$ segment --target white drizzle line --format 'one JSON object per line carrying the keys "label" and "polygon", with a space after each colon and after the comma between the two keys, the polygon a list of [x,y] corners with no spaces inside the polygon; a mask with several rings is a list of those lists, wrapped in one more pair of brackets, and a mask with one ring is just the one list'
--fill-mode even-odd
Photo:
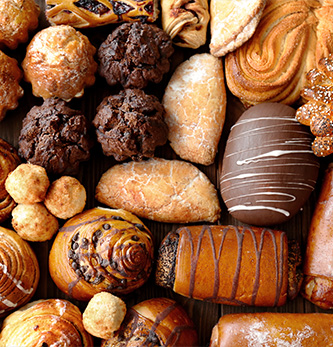
{"label": "white drizzle line", "polygon": [[255,196],[260,195],[258,196],[267,195],[274,195],[283,196],[288,198],[290,199],[280,200],[263,200],[265,199],[256,200],[256,202],[292,202],[296,200],[296,197],[293,195],[287,193],[277,192],[260,192],[256,193],[253,193],[244,195],[240,195],[236,197],[230,198],[224,201],[226,203],[239,198],[244,198],[252,196]]}
{"label": "white drizzle line", "polygon": [[229,212],[231,213],[236,211],[249,210],[269,210],[283,214],[288,217],[291,214],[287,211],[282,209],[266,206],[258,205],[260,206],[251,206],[241,205],[237,205],[228,209]]}
{"label": "white drizzle line", "polygon": [[15,286],[25,294],[31,294],[33,291],[33,287],[29,289],[27,289],[23,288],[22,283],[19,279],[19,281],[11,275],[8,271],[7,266],[1,263],[0,262],[0,267],[5,275],[15,284]]}

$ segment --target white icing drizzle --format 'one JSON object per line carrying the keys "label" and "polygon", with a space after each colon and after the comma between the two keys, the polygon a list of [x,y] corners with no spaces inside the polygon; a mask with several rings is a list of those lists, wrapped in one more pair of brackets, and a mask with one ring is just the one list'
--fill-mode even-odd
{"label": "white icing drizzle", "polygon": [[232,207],[227,210],[231,213],[236,211],[247,210],[247,211],[252,210],[269,210],[283,214],[288,217],[290,216],[290,213],[287,211],[283,209],[273,207],[262,205],[249,206],[243,205],[236,205]]}
{"label": "white icing drizzle", "polygon": [[1,303],[8,307],[16,307],[17,305],[17,303],[14,303],[7,299],[3,297],[0,297],[0,299]]}
{"label": "white icing drizzle", "polygon": [[[266,192],[261,192],[248,194],[244,195],[239,195],[237,198],[241,198],[247,197],[249,196],[253,196],[260,195],[258,196],[266,195],[270,196],[275,195],[285,197],[287,198],[282,200],[274,199],[258,199],[257,201],[258,203],[271,202],[282,202],[280,201],[288,202],[292,202],[296,200],[296,197],[293,195],[287,193],[277,192],[268,192],[264,191]],[[226,200],[225,199],[225,203],[229,202],[235,199],[237,199],[235,198],[231,198]]]}
{"label": "white icing drizzle", "polygon": [[33,287],[29,288],[31,289],[26,289],[22,286],[22,282],[13,277],[8,271],[7,266],[1,263],[0,262],[0,267],[4,275],[5,274],[15,285],[15,286],[25,294],[31,294],[33,291]]}

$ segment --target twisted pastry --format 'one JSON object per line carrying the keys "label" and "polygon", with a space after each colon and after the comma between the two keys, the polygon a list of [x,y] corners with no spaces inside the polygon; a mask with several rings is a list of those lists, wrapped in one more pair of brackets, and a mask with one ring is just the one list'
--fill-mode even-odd
{"label": "twisted pastry", "polygon": [[143,285],[150,275],[153,257],[153,249],[152,236],[150,232],[137,217],[126,211],[100,208],[95,208],[77,215],[65,223],[58,233],[50,252],[49,263],[50,275],[58,287],[68,295],[78,300],[88,300],[95,294],[102,291],[108,291],[115,294],[126,294]]}
{"label": "twisted pastry", "polygon": [[74,305],[66,300],[56,299],[50,299],[35,301],[28,304],[21,309],[8,316],[4,321],[0,337],[0,347],[22,346],[21,347],[41,346],[86,347],[94,346],[92,338],[84,329],[82,322],[82,316],[80,310]]}
{"label": "twisted pastry", "polygon": [[197,334],[193,323],[182,306],[170,299],[164,298],[156,298],[144,301],[134,306],[127,311],[127,314],[120,328],[111,339],[103,341],[102,347],[139,346],[197,346]]}
{"label": "twisted pastry", "polygon": [[225,63],[227,84],[232,93],[241,99],[244,105],[248,106],[263,102],[281,102],[287,104],[292,104],[299,98],[301,89],[305,86],[305,72],[316,67],[320,59],[328,54],[333,49],[333,23],[331,19],[333,15],[333,6],[326,1],[320,0],[307,0],[303,1],[293,0],[268,0],[259,24],[252,38],[234,52],[227,54]]}
{"label": "twisted pastry", "polygon": [[13,170],[19,165],[20,161],[16,149],[4,140],[0,138],[0,224],[9,217],[12,210],[15,206],[15,203],[5,188],[5,182],[8,175]]}
{"label": "twisted pastry", "polygon": [[37,259],[29,244],[13,231],[2,227],[0,227],[0,316],[5,316],[8,312],[25,304],[31,299],[35,292],[38,284],[40,274]]}

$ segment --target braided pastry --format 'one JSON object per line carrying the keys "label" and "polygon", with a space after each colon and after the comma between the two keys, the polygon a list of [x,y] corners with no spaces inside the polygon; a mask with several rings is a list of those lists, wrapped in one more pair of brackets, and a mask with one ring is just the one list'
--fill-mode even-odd
{"label": "braided pastry", "polygon": [[46,16],[49,22],[54,25],[66,24],[74,27],[81,28],[93,27],[105,25],[107,24],[131,21],[154,22],[157,18],[159,14],[157,0],[144,0],[140,1],[134,0],[46,0]]}
{"label": "braided pastry", "polygon": [[306,76],[308,86],[302,89],[301,96],[308,102],[296,110],[296,119],[302,124],[309,126],[312,133],[316,137],[312,144],[312,149],[315,155],[319,157],[323,157],[327,156],[333,152],[333,57],[331,54],[326,58],[322,58],[318,64],[318,68],[309,71]]}
{"label": "braided pastry", "polygon": [[15,169],[19,165],[20,161],[16,149],[4,140],[0,138],[0,224],[9,217],[11,212],[15,206],[15,202],[14,201],[5,188],[5,182],[9,173]]}
{"label": "braided pastry", "polygon": [[49,299],[47,300],[41,300],[30,303],[7,317],[4,321],[0,337],[0,346],[4,347],[19,346],[24,347],[39,346],[88,347],[93,346],[93,339],[84,329],[82,322],[82,316],[80,310],[73,304],[68,301],[59,299]]}
{"label": "braided pastry", "polygon": [[49,262],[50,275],[58,287],[67,294],[77,300],[90,300],[93,295],[102,291],[106,291],[116,294],[127,294],[144,284],[150,275],[153,257],[153,246],[151,233],[137,217],[126,211],[101,208],[95,208],[77,215],[68,221],[60,230],[55,240],[50,253]]}

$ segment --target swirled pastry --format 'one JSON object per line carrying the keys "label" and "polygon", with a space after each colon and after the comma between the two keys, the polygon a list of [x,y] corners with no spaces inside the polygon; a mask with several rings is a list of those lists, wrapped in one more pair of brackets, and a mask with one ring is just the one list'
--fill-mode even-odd
{"label": "swirled pastry", "polygon": [[11,196],[10,196],[5,187],[5,183],[8,176],[10,172],[14,170],[20,163],[20,159],[15,148],[5,141],[0,138],[0,224],[9,217],[11,212],[15,206],[15,202]]}
{"label": "swirled pastry", "polygon": [[162,27],[170,36],[174,44],[178,46],[196,49],[206,43],[206,36],[208,23],[210,18],[207,0],[161,0],[162,20]]}
{"label": "swirled pastry", "polygon": [[31,299],[35,292],[39,281],[40,274],[37,259],[33,251],[27,242],[23,240],[20,236],[13,231],[2,227],[0,227],[0,316],[6,315],[8,312],[25,304]]}
{"label": "swirled pastry", "polygon": [[154,298],[139,303],[129,309],[121,327],[112,338],[107,340],[102,343],[102,347],[139,346],[194,346],[198,346],[198,337],[193,323],[181,305],[170,299],[164,298]]}
{"label": "swirled pastry", "polygon": [[157,19],[159,13],[157,0],[143,0],[138,2],[137,0],[115,0],[111,1],[107,0],[46,0],[46,9],[45,13],[48,20],[51,24],[56,25],[65,24],[80,28],[94,27],[114,23],[134,21],[153,22]]}
{"label": "swirled pastry", "polygon": [[259,24],[253,36],[239,48],[226,56],[225,64],[226,78],[229,89],[235,95],[247,106],[265,102],[279,102],[291,105],[299,99],[301,90],[304,86],[306,81],[306,72],[316,67],[320,59],[333,50],[333,6],[332,2],[315,0],[300,1],[296,0],[268,0]]}
{"label": "swirled pastry", "polygon": [[90,300],[93,295],[102,291],[106,291],[116,294],[127,294],[144,284],[150,275],[153,257],[153,246],[151,233],[135,215],[123,210],[113,210],[101,208],[94,208],[77,215],[69,220],[59,231],[52,246],[49,259],[49,266],[50,274],[56,285],[64,292],[73,298],[79,300]]}
{"label": "swirled pastry", "polygon": [[4,321],[0,337],[0,347],[7,347],[17,346],[24,347],[39,346],[88,347],[93,346],[93,339],[85,330],[82,323],[82,316],[78,307],[68,301],[60,299],[49,299],[36,301],[30,303],[8,316]]}

